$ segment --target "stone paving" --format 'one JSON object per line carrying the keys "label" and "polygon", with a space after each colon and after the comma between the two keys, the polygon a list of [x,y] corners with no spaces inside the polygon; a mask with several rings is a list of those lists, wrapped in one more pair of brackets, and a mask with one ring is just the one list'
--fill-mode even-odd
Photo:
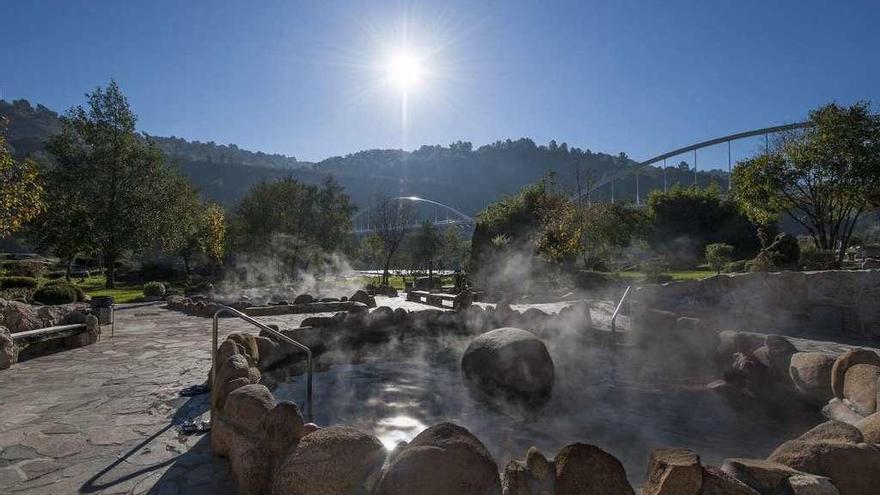
{"label": "stone paving", "polygon": [[[212,456],[208,435],[183,436],[175,427],[188,419],[208,419],[208,394],[181,398],[180,389],[205,382],[210,365],[210,336],[211,320],[166,310],[159,304],[130,306],[116,312],[115,336],[109,339],[109,328],[105,327],[101,343],[28,360],[0,373],[0,493],[31,494],[234,494],[226,460]],[[296,327],[307,315],[287,315],[260,319],[287,328]],[[246,322],[229,318],[221,320],[221,337],[232,331],[254,331]],[[400,299],[377,298],[378,304],[414,310],[430,307]],[[846,346],[797,340],[798,348],[839,352]],[[607,319],[609,308],[600,306],[593,319]]]}
{"label": "stone paving", "polygon": [[[179,396],[180,389],[205,382],[210,365],[210,320],[169,311],[155,305],[132,307],[116,311],[115,337],[109,339],[109,328],[105,327],[102,341],[94,345],[65,351],[22,362],[0,374],[0,493],[43,494],[219,494],[234,493],[225,460],[211,456],[209,436],[181,436],[174,426],[186,420],[208,417],[208,394],[188,398]],[[221,336],[234,330],[251,330],[247,323],[234,319],[222,319]],[[289,327],[308,315],[291,315],[276,321]]]}

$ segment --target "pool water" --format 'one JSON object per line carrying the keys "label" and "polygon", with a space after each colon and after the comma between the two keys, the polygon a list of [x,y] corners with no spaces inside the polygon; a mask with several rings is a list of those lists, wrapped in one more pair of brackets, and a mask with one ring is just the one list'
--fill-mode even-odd
{"label": "pool water", "polygon": [[[645,382],[646,367],[603,349],[578,349],[578,355],[560,356],[562,350],[550,348],[556,365],[556,381],[551,399],[539,412],[486,405],[471,395],[458,368],[463,344],[438,343],[406,352],[396,349],[383,355],[361,355],[348,362],[323,366],[314,376],[314,422],[322,426],[349,425],[372,433],[390,449],[399,441],[407,441],[432,424],[449,420],[467,428],[485,444],[501,468],[511,459],[522,458],[531,445],[537,446],[550,458],[564,445],[578,441],[597,445],[620,459],[634,484],[643,481],[651,449],[662,447],[689,447],[697,452],[705,464],[717,464],[727,457],[766,457],[779,443],[795,437],[822,419],[817,413],[805,413],[803,409],[768,412],[757,406],[741,412],[704,386],[709,379],[663,381],[655,378]],[[297,376],[274,387],[277,400],[292,400],[301,404],[305,393],[305,376]]]}

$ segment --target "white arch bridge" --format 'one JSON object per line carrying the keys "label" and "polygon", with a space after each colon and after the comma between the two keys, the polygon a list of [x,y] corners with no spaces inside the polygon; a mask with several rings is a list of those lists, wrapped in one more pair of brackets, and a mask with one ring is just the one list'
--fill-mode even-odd
{"label": "white arch bridge", "polygon": [[[426,219],[434,225],[441,228],[454,227],[470,231],[476,226],[476,219],[448,205],[430,199],[413,196],[400,196],[387,199],[391,201],[404,202],[416,205],[412,218],[412,222],[406,227],[411,230],[419,228]],[[373,224],[373,213],[376,206],[371,206],[357,212],[351,218],[354,234],[363,234],[375,232],[376,228]]]}

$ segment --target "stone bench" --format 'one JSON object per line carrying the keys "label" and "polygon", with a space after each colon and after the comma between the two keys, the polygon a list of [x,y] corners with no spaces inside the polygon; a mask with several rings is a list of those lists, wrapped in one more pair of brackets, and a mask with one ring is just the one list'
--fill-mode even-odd
{"label": "stone bench", "polygon": [[55,326],[14,333],[6,333],[0,334],[0,369],[5,369],[19,361],[22,357],[41,354],[40,350],[51,352],[58,348],[74,348],[96,343],[100,335],[100,325],[97,317],[90,315],[86,318],[86,323]]}
{"label": "stone bench", "polygon": [[414,290],[407,292],[407,300],[413,302],[419,302],[434,306],[447,308],[451,306],[444,305],[444,301],[450,301],[452,309],[464,309],[469,306],[471,302],[471,298],[467,297],[466,293],[461,293],[457,295],[445,293],[432,293],[427,291]]}

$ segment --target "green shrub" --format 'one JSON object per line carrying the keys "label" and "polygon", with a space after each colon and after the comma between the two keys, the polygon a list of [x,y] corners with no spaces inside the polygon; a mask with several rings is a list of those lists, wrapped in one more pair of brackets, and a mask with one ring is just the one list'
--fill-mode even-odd
{"label": "green shrub", "polygon": [[706,246],[705,251],[706,260],[710,267],[716,271],[719,275],[724,266],[730,262],[734,249],[731,245],[723,243],[714,243]]}
{"label": "green shrub", "polygon": [[48,305],[55,305],[72,303],[77,301],[77,292],[71,284],[49,284],[38,289],[34,294],[33,299],[37,302]]}
{"label": "green shrub", "polygon": [[86,295],[82,288],[64,279],[58,279],[54,280],[51,280],[42,285],[43,287],[52,286],[63,286],[71,288],[76,294],[76,300],[81,302],[85,301]]}
{"label": "green shrub", "polygon": [[837,253],[830,250],[821,250],[814,247],[816,246],[804,246],[800,252],[800,258],[799,265],[805,270],[825,270],[840,269],[840,264],[837,259]]}
{"label": "green shrub", "polygon": [[150,260],[142,262],[140,270],[140,278],[145,281],[168,280],[173,280],[179,278],[182,274],[171,260]]}
{"label": "green shrub", "polygon": [[748,270],[751,272],[769,272],[778,270],[777,266],[774,263],[773,254],[765,250],[758,253],[756,257],[748,263]]}
{"label": "green shrub", "polygon": [[724,269],[724,272],[729,273],[740,273],[748,271],[748,266],[747,268],[748,262],[745,260],[739,260],[737,261],[733,261],[727,264]]}
{"label": "green shrub", "polygon": [[32,260],[9,260],[3,262],[3,268],[6,274],[10,276],[19,276],[37,278],[41,277],[47,270],[46,264],[40,261]]}
{"label": "green shrub", "polygon": [[4,277],[0,277],[0,289],[11,289],[15,288],[34,289],[38,286],[38,280],[32,277],[18,276],[6,276]]}
{"label": "green shrub", "polygon": [[165,295],[166,291],[165,285],[162,282],[152,281],[145,284],[143,288],[143,292],[144,296],[151,297],[158,296],[160,297]]}

